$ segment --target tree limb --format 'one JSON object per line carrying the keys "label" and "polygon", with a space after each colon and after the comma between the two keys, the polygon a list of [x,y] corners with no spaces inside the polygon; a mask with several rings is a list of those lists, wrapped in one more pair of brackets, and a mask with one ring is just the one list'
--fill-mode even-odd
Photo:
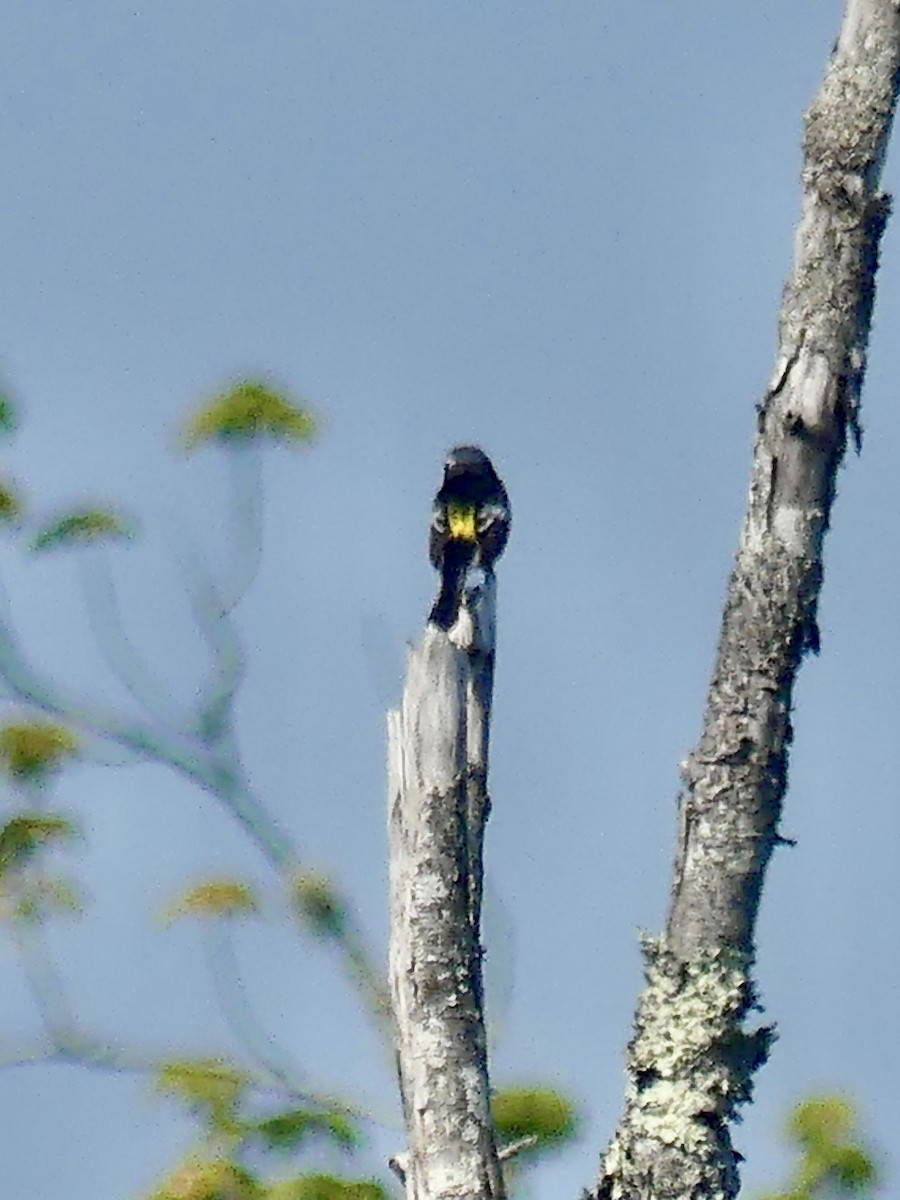
{"label": "tree limb", "polygon": [[765,1028],[748,1035],[742,1025],[755,1000],[751,977],[756,919],[765,870],[775,844],[787,780],[794,681],[805,652],[818,649],[817,608],[823,573],[822,550],[848,436],[859,444],[859,406],[873,306],[879,248],[890,205],[878,186],[900,80],[900,14],[896,0],[848,0],[843,25],[820,90],[805,116],[802,212],[796,236],[794,265],[783,295],[776,366],[770,387],[759,408],[748,507],[725,603],[721,633],[700,742],[684,764],[676,866],[664,937],[646,941],[647,977],[628,1054],[626,1111],[605,1158],[597,1191],[599,1199],[734,1197],[740,1184],[727,1124],[751,1094],[753,1070],[765,1059],[773,1034]]}

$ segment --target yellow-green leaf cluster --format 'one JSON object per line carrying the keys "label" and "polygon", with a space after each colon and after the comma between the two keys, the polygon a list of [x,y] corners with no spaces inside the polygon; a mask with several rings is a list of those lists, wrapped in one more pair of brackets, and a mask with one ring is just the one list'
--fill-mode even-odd
{"label": "yellow-green leaf cluster", "polygon": [[48,844],[70,842],[78,835],[78,829],[74,822],[58,814],[36,812],[20,814],[7,821],[0,829],[0,877],[11,868],[20,866],[33,857],[37,850]]}
{"label": "yellow-green leaf cluster", "polygon": [[22,506],[18,493],[12,484],[8,479],[0,479],[0,523],[7,524],[12,524],[21,516]]}
{"label": "yellow-green leaf cluster", "polygon": [[124,519],[109,509],[86,508],[73,511],[51,521],[38,532],[32,542],[32,549],[41,552],[78,545],[95,544],[132,536],[132,528]]}
{"label": "yellow-green leaf cluster", "polygon": [[0,728],[0,766],[15,780],[26,782],[39,782],[56,769],[77,750],[77,741],[71,732],[59,723],[30,721],[10,723]]}
{"label": "yellow-green leaf cluster", "polygon": [[192,1157],[178,1167],[148,1196],[146,1200],[265,1200],[266,1192],[255,1177],[246,1170],[229,1159]]}
{"label": "yellow-green leaf cluster", "polygon": [[78,915],[83,909],[83,898],[77,886],[69,879],[63,876],[42,873],[35,876],[17,880],[10,886],[7,880],[0,879],[0,919],[29,923],[37,923],[52,917]]}
{"label": "yellow-green leaf cluster", "polygon": [[323,938],[341,938],[346,931],[346,908],[330,882],[325,876],[312,873],[296,877],[292,883],[292,898],[293,906],[299,917],[316,936]]}
{"label": "yellow-green leaf cluster", "polygon": [[246,1077],[221,1059],[194,1059],[168,1062],[162,1065],[157,1075],[156,1084],[159,1091],[183,1101],[189,1109],[205,1119],[213,1130],[226,1133],[236,1133],[240,1127],[238,1111],[243,1092],[247,1083]]}
{"label": "yellow-green leaf cluster", "polygon": [[184,425],[183,436],[184,447],[189,451],[207,442],[238,443],[264,437],[283,443],[308,441],[315,433],[315,420],[309,412],[260,381],[242,380],[197,410]]}
{"label": "yellow-green leaf cluster", "polygon": [[18,426],[18,418],[15,407],[10,399],[6,394],[0,393],[0,434],[6,435],[15,432]]}
{"label": "yellow-green leaf cluster", "polygon": [[182,917],[217,918],[233,918],[258,911],[258,906],[252,887],[235,879],[214,879],[192,886],[173,901],[166,910],[166,919],[172,921]]}
{"label": "yellow-green leaf cluster", "polygon": [[810,1200],[857,1195],[873,1188],[877,1182],[877,1167],[873,1157],[856,1136],[856,1119],[852,1105],[842,1096],[821,1096],[804,1101],[795,1108],[787,1124],[787,1134],[801,1151],[800,1161],[786,1190],[768,1194],[763,1200]]}
{"label": "yellow-green leaf cluster", "polygon": [[557,1091],[547,1088],[531,1087],[501,1089],[492,1098],[492,1114],[498,1139],[501,1144],[531,1137],[536,1139],[533,1151],[570,1140],[576,1133],[576,1121],[573,1105]]}
{"label": "yellow-green leaf cluster", "polygon": [[270,1186],[267,1192],[266,1200],[388,1200],[388,1192],[381,1184],[374,1180],[349,1180],[325,1174],[310,1174],[279,1182]]}
{"label": "yellow-green leaf cluster", "polygon": [[295,1152],[315,1136],[323,1136],[345,1150],[355,1149],[360,1141],[358,1131],[343,1113],[304,1109],[290,1109],[275,1114],[253,1123],[248,1129],[270,1150],[291,1153]]}

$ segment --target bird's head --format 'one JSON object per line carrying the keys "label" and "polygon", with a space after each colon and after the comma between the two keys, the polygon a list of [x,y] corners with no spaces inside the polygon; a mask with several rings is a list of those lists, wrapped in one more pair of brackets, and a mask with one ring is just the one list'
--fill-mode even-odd
{"label": "bird's head", "polygon": [[489,457],[479,447],[471,445],[461,445],[452,448],[448,453],[445,463],[445,480],[466,472],[483,472],[495,475],[494,467]]}

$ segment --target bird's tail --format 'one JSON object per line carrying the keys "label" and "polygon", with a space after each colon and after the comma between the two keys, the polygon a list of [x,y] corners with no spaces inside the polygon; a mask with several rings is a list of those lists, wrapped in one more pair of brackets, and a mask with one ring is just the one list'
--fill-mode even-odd
{"label": "bird's tail", "polygon": [[449,541],[445,547],[441,565],[441,587],[428,620],[446,632],[455,624],[458,616],[467,570],[472,557],[472,547],[466,543]]}

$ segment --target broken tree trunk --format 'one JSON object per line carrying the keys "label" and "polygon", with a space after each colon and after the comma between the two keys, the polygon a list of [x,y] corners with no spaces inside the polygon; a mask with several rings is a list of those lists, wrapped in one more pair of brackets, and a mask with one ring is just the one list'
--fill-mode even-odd
{"label": "broken tree trunk", "polygon": [[488,812],[487,763],[494,652],[495,580],[489,573],[482,586],[470,592],[459,622],[449,635],[429,623],[419,643],[410,650],[401,708],[388,714],[390,901],[389,969],[399,1075],[409,1148],[391,1164],[404,1181],[408,1200],[503,1200],[503,1187],[491,1119],[483,1002],[480,927],[483,835]]}

